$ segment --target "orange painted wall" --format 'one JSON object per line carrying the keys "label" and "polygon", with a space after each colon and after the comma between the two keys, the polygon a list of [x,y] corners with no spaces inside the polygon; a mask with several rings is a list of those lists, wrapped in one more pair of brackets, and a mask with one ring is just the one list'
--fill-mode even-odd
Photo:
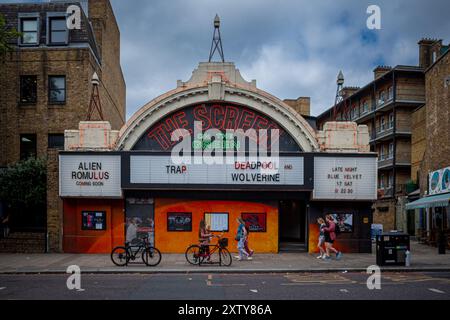
{"label": "orange painted wall", "polygon": [[[65,253],[110,253],[113,247],[124,244],[124,204],[123,200],[105,200],[69,199],[63,199],[64,218],[63,249]],[[87,231],[81,229],[82,220],[81,211],[106,211],[106,230],[102,231]]]}
{"label": "orange painted wall", "polygon": [[[223,235],[229,239],[229,244],[228,249],[232,252],[237,252],[237,243],[234,239],[238,226],[236,219],[243,213],[249,212],[260,213],[266,213],[267,232],[261,233],[250,233],[249,240],[249,246],[257,253],[278,253],[278,208],[276,204],[267,204],[255,202],[211,200],[191,200],[169,199],[155,199],[155,246],[164,253],[184,253],[186,249],[189,245],[198,243],[198,233],[200,220],[203,219],[205,212],[229,212],[229,231]],[[192,232],[167,232],[167,212],[192,212]]]}

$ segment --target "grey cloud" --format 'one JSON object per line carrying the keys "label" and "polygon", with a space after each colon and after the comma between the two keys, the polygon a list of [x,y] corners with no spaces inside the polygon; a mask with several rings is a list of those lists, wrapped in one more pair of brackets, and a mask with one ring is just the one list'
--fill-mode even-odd
{"label": "grey cloud", "polygon": [[[127,111],[128,117],[153,98],[175,87],[177,79],[187,80],[199,61],[207,61],[212,35],[212,20],[217,12],[221,17],[225,56],[226,60],[234,62],[248,80],[257,78],[258,86],[282,99],[309,95],[312,99],[312,114],[316,115],[330,106],[334,102],[336,73],[342,68],[348,85],[363,85],[372,79],[372,69],[379,63],[392,65],[403,64],[417,64],[418,58],[417,41],[423,37],[443,38],[445,43],[450,42],[450,2],[446,0],[415,1],[407,0],[353,0],[318,0],[314,1],[280,0],[112,0],[113,5],[121,32],[122,65],[127,84]],[[370,31],[365,26],[367,17],[366,10],[370,4],[380,5],[382,12],[382,30]],[[0,2],[13,2],[10,0],[0,0]]]}

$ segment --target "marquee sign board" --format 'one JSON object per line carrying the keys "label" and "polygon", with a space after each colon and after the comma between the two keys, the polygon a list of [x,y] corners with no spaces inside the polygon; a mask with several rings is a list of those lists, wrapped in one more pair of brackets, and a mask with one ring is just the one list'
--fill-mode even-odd
{"label": "marquee sign board", "polygon": [[377,196],[377,157],[320,157],[318,156],[314,158],[314,186],[313,199],[358,200],[376,200]]}
{"label": "marquee sign board", "polygon": [[143,184],[147,185],[151,184],[184,185],[203,185],[214,186],[218,185],[269,186],[304,186],[304,157],[299,156],[293,157],[265,158],[261,157],[254,161],[250,159],[246,161],[235,161],[229,164],[202,164],[188,163],[174,164],[170,155],[130,155],[130,184]]}
{"label": "marquee sign board", "polygon": [[77,155],[61,154],[59,157],[59,190],[61,197],[122,197],[121,182],[121,155],[106,155],[102,154],[96,155]]}
{"label": "marquee sign board", "polygon": [[[150,127],[134,146],[132,150],[147,151],[171,151],[179,141],[172,141],[172,133],[178,129],[183,129],[189,132],[190,143],[193,149],[201,148],[205,150],[214,146],[213,140],[205,133],[211,129],[218,129],[224,137],[221,138],[227,140],[227,130],[240,130],[246,131],[253,128],[258,133],[260,129],[267,130],[268,134],[267,146],[269,151],[272,142],[271,137],[272,130],[279,130],[279,138],[278,140],[280,152],[300,152],[300,148],[290,134],[271,118],[258,111],[245,106],[239,105],[219,103],[208,103],[196,105],[188,106],[166,116]],[[248,152],[248,140],[246,146],[242,145],[236,142],[225,141],[223,148],[225,150],[230,150],[243,151],[245,147]],[[200,132],[196,132],[195,123],[201,123],[201,128]]]}

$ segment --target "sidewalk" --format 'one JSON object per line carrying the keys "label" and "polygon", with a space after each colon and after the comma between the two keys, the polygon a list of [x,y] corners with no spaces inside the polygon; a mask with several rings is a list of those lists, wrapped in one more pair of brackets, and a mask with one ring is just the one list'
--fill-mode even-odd
{"label": "sidewalk", "polygon": [[[187,263],[183,254],[163,254],[161,262],[157,267],[147,267],[142,264],[135,264],[124,267],[115,267],[111,261],[109,254],[94,255],[82,254],[0,254],[0,274],[65,273],[68,266],[73,265],[78,265],[83,273],[218,273],[278,273],[301,272],[365,272],[367,267],[376,263],[375,249],[373,254],[345,254],[339,262],[334,259],[327,261],[316,259],[316,255],[305,253],[255,254],[253,261],[241,261],[233,260],[233,264],[229,267],[221,267],[217,265],[193,266]],[[436,248],[411,242],[411,267],[381,267],[385,271],[450,271],[450,252],[445,255],[438,255]]]}

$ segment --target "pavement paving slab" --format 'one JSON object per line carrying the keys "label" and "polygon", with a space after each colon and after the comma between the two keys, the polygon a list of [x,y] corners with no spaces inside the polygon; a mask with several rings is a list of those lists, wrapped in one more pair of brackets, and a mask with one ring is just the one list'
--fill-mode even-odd
{"label": "pavement paving slab", "polygon": [[[184,254],[163,254],[161,262],[157,267],[147,267],[142,264],[131,264],[126,267],[117,267],[110,261],[110,254],[0,254],[0,274],[41,273],[66,273],[67,267],[74,265],[79,266],[83,273],[204,273],[257,273],[322,272],[357,272],[366,271],[368,266],[374,265],[376,260],[376,254],[345,254],[341,260],[332,259],[327,261],[316,258],[316,254],[300,253],[282,253],[277,254],[255,254],[253,261],[240,261],[234,260],[231,266],[223,267],[216,265],[193,266],[186,262]],[[436,248],[425,245],[411,241],[411,267],[394,266],[380,268],[385,271],[450,271],[450,254],[439,255]]]}

